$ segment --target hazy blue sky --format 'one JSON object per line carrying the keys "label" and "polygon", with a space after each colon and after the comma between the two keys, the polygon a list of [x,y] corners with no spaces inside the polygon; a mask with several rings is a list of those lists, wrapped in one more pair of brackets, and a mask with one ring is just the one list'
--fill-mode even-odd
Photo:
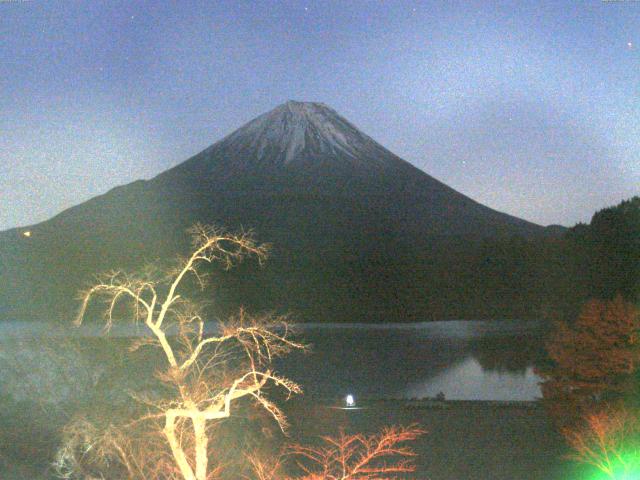
{"label": "hazy blue sky", "polygon": [[454,188],[491,207],[541,224],[586,222],[595,210],[640,193],[640,1],[487,2],[365,1],[201,1],[0,1],[0,229],[36,222],[120,184],[152,176],[186,159],[257,115],[289,99],[325,102],[395,153]]}

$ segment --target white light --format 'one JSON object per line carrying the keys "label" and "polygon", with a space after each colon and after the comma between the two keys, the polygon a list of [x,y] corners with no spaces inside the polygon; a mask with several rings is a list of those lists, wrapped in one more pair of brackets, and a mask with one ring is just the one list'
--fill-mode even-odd
{"label": "white light", "polygon": [[355,404],[355,400],[353,395],[352,394],[348,394],[346,397],[345,402],[347,407],[353,407]]}
{"label": "white light", "polygon": [[28,230],[23,232],[23,236],[29,238],[27,237],[31,237],[32,234],[31,231]]}

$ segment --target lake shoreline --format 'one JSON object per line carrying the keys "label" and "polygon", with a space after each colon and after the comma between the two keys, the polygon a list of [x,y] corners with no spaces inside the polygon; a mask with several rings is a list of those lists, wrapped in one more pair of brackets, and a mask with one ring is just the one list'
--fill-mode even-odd
{"label": "lake shoreline", "polygon": [[[452,480],[564,480],[575,477],[576,466],[562,459],[567,450],[561,438],[555,431],[547,417],[541,401],[510,402],[488,401],[363,399],[357,402],[361,409],[348,410],[337,408],[335,402],[320,402],[320,398],[310,398],[303,395],[278,403],[285,411],[291,425],[288,438],[281,438],[285,442],[312,444],[323,436],[336,436],[342,431],[348,434],[357,433],[374,434],[391,425],[416,425],[426,431],[424,435],[406,445],[416,453],[415,462],[418,470],[407,479]],[[0,478],[8,480],[53,480],[53,475],[43,473],[49,461],[44,458],[5,456],[0,450]]]}
{"label": "lake shoreline", "polygon": [[575,478],[576,466],[562,458],[567,452],[565,444],[550,422],[542,401],[495,401],[455,400],[359,399],[355,405],[362,409],[345,409],[335,402],[319,403],[320,398],[294,398],[286,408],[291,423],[292,438],[303,443],[312,442],[320,436],[336,436],[339,432],[372,434],[392,425],[416,425],[426,431],[423,436],[406,445],[414,450],[417,472],[408,478],[436,480],[560,480]]}
{"label": "lake shoreline", "polygon": [[[531,400],[512,400],[454,399],[418,398],[414,399],[408,398],[401,398],[374,396],[364,396],[358,398],[353,407],[381,406],[392,403],[398,404],[405,408],[462,408],[466,406],[478,406],[500,408],[544,408],[543,399]],[[329,408],[341,408],[345,407],[343,399],[336,400],[335,398],[323,396],[314,396],[308,395],[304,398],[309,401],[327,406]]]}
{"label": "lake shoreline", "polygon": [[[53,320],[49,321],[35,319],[29,320],[0,320],[0,335],[6,338],[37,337],[44,336],[101,337],[135,337],[151,335],[144,323],[125,321],[115,321],[107,330],[104,321],[94,321],[88,320],[78,327],[72,320],[64,321]],[[344,330],[370,330],[374,331],[385,330],[424,330],[437,329],[438,325],[450,327],[451,325],[496,326],[517,326],[520,333],[524,326],[526,330],[539,331],[552,324],[546,319],[443,319],[435,320],[408,322],[294,322],[287,324],[293,332],[301,333],[307,331],[327,329]],[[216,325],[220,324],[215,320],[205,321],[205,331],[210,334],[215,333]],[[513,333],[507,330],[503,334],[510,335]]]}

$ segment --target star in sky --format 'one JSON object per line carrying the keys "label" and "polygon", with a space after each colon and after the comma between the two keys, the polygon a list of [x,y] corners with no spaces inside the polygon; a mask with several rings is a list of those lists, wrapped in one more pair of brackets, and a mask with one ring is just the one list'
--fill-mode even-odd
{"label": "star in sky", "polygon": [[[497,10],[486,2],[396,1],[297,2],[246,3],[233,0],[144,3],[113,0],[109,2],[10,2],[0,8],[0,58],[9,59],[2,64],[0,107],[0,193],[4,208],[0,208],[0,230],[39,222],[118,185],[152,177],[194,155],[249,120],[292,98],[326,103],[393,152],[453,188],[488,206],[542,224],[588,222],[594,211],[639,193],[640,121],[635,108],[638,53],[634,37],[640,26],[640,12],[596,2],[581,2],[578,17],[560,1],[541,9],[535,2],[514,2]],[[538,169],[548,172],[546,178],[533,182]],[[515,191],[527,191],[530,201],[522,201]],[[544,153],[556,151],[551,160]]]}

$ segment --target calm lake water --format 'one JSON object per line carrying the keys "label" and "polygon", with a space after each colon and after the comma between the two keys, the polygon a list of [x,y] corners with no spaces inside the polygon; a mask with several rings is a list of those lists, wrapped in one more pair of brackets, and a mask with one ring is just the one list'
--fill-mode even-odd
{"label": "calm lake water", "polygon": [[[312,346],[307,354],[297,353],[278,362],[278,371],[302,384],[306,396],[340,398],[352,393],[356,397],[415,398],[433,397],[442,392],[447,399],[482,400],[534,400],[540,397],[539,378],[534,374],[533,367],[540,354],[541,337],[544,326],[543,322],[499,321],[448,321],[411,324],[311,324],[298,327],[300,338]],[[0,323],[0,343],[13,344],[16,353],[33,357],[26,352],[20,352],[20,346],[25,340],[44,335],[68,335],[69,330],[58,331],[47,325],[24,322]],[[110,332],[111,337],[134,336],[144,331],[131,326],[121,326]],[[76,331],[76,335],[94,337],[102,334],[99,326],[95,325]]]}
{"label": "calm lake water", "polygon": [[542,322],[496,321],[449,321],[396,325],[322,325],[306,326],[301,329],[301,337],[313,345],[309,354],[297,354],[281,362],[281,371],[304,386],[306,395],[342,398],[348,394],[365,397],[415,398],[433,397],[442,391],[447,399],[481,400],[534,400],[541,397],[538,378],[533,371],[535,360],[539,358],[543,326]]}

